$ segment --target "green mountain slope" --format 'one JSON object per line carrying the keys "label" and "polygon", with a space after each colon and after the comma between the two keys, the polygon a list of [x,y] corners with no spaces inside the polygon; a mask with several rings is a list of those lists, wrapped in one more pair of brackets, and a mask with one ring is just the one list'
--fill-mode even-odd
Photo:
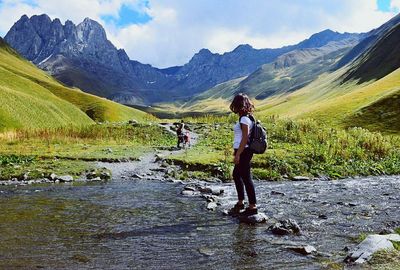
{"label": "green mountain slope", "polygon": [[386,96],[373,103],[362,108],[353,115],[345,119],[344,123],[349,126],[355,125],[360,126],[376,131],[380,131],[384,130],[388,133],[398,133],[400,130],[400,123],[399,119],[400,113],[400,90],[392,94]]}
{"label": "green mountain slope", "polygon": [[[333,73],[328,73],[324,74],[308,86],[296,92],[286,95],[276,96],[258,103],[258,110],[260,115],[279,115],[287,117],[299,118],[310,117],[333,125],[346,126],[357,126],[370,127],[378,124],[373,118],[369,119],[369,114],[359,114],[373,103],[375,108],[380,104],[379,101],[385,99],[400,90],[400,69],[395,71],[381,79],[372,83],[367,83],[359,85],[354,81],[344,84],[340,84],[339,78],[348,71],[345,69],[341,69]],[[397,121],[399,114],[393,118],[387,122]],[[359,115],[357,122],[353,122],[355,115]],[[380,110],[387,111],[387,107],[381,107]]]}
{"label": "green mountain slope", "polygon": [[[251,97],[261,101],[273,96],[290,93],[302,88],[317,79],[319,75],[332,69],[341,58],[348,52],[351,47],[352,43],[339,44],[335,43],[331,43],[321,48],[297,50],[281,56],[275,62],[264,65],[259,69],[247,77],[229,81],[216,86],[203,93],[186,104],[183,109],[197,110],[202,108],[205,111],[226,110],[226,106],[236,93],[242,92],[247,94]],[[216,101],[221,105],[221,99],[224,106],[217,106]]]}
{"label": "green mountain slope", "polygon": [[33,128],[56,127],[68,125],[85,125],[94,123],[93,120],[100,121],[119,121],[131,119],[135,119],[139,121],[143,120],[146,114],[140,111],[112,102],[108,100],[84,93],[77,89],[72,89],[64,86],[42,71],[21,57],[0,38],[0,130],[12,128]]}
{"label": "green mountain slope", "polygon": [[350,49],[347,47],[326,53],[322,52],[318,49],[305,51],[299,51],[294,55],[288,55],[283,59],[279,59],[274,63],[266,65],[256,72],[252,74],[240,84],[237,92],[243,92],[254,97],[258,100],[261,100],[273,95],[296,91],[307,85],[317,78],[321,74],[330,70],[338,60]]}
{"label": "green mountain slope", "polygon": [[344,81],[357,80],[361,83],[382,78],[400,67],[400,25],[396,25],[382,36],[374,45],[356,60],[348,74],[344,77]]}
{"label": "green mountain slope", "polygon": [[[345,47],[338,51],[333,49],[329,53],[318,51],[298,51],[284,55],[271,64],[265,65],[260,69],[244,79],[224,83],[205,92],[198,104],[188,103],[189,108],[198,108],[228,111],[228,105],[234,94],[240,92],[245,92],[255,99],[258,117],[262,118],[271,115],[276,115],[293,118],[305,118],[310,117],[333,126],[339,126],[343,127],[358,126],[387,133],[400,133],[400,23],[396,20],[388,22],[374,32],[373,40],[367,37],[368,44],[355,60],[339,69],[335,69],[347,56]],[[218,107],[216,101],[224,105]],[[221,98],[224,102],[218,101]]]}

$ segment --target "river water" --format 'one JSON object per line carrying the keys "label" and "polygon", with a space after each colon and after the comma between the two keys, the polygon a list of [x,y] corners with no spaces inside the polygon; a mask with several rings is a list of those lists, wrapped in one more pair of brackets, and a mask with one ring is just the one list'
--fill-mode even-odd
{"label": "river water", "polygon": [[[274,236],[267,229],[267,225],[253,226],[241,224],[235,219],[223,216],[221,210],[228,208],[236,200],[233,184],[221,185],[225,192],[221,198],[222,205],[214,212],[206,211],[206,201],[200,197],[187,197],[180,195],[184,185],[179,183],[123,178],[118,177],[107,183],[68,185],[12,187],[2,187],[0,191],[0,269],[7,269],[227,269],[320,269],[324,261],[342,261],[347,252],[342,250],[346,247],[353,248],[356,244],[352,238],[358,236],[360,232],[377,231],[400,226],[400,177],[379,177],[335,181],[283,182],[278,183],[258,182],[256,186],[260,209],[269,216],[278,219],[291,218],[297,220],[303,231],[302,236]],[[295,244],[311,244],[323,255],[317,256],[305,256],[289,251],[284,247]],[[274,195],[273,191],[283,192],[285,195]]]}

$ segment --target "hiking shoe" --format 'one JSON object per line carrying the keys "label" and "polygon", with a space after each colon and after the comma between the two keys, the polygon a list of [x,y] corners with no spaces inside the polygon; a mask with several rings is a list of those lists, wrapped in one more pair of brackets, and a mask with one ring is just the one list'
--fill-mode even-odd
{"label": "hiking shoe", "polygon": [[232,216],[236,216],[240,214],[240,210],[243,210],[245,207],[244,208],[244,204],[242,204],[236,203],[233,208],[231,208],[228,212],[228,214]]}
{"label": "hiking shoe", "polygon": [[253,208],[251,209],[247,207],[245,210],[246,211],[241,212],[240,215],[241,216],[250,216],[258,214],[258,212],[257,208]]}

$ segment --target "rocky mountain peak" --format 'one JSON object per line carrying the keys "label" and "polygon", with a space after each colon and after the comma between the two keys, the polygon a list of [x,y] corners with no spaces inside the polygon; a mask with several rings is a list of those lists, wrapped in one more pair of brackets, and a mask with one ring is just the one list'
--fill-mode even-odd
{"label": "rocky mountain peak", "polygon": [[[307,48],[316,48],[321,47],[333,41],[338,41],[348,38],[358,38],[347,33],[341,34],[328,29],[314,35],[299,44],[273,49],[254,49],[250,44],[243,44],[236,47],[233,51],[222,54],[214,53],[207,49],[202,49],[192,57],[190,61],[183,66],[164,69],[158,69],[130,59],[123,49],[118,50],[107,38],[104,28],[98,22],[86,17],[82,22],[76,25],[70,21],[66,21],[64,25],[57,19],[52,21],[49,16],[44,14],[29,18],[25,15],[12,27],[5,37],[5,41],[25,57],[60,80],[71,86],[76,86],[93,93],[125,102],[141,100],[145,102],[156,102],[171,98],[187,98],[228,80],[249,75],[265,64],[273,62],[280,56],[291,51]],[[165,91],[166,95],[160,95],[160,90]]]}
{"label": "rocky mountain peak", "polygon": [[202,48],[199,52],[194,55],[187,65],[195,63],[196,65],[201,64],[206,62],[216,54],[214,54],[208,49]]}
{"label": "rocky mountain peak", "polygon": [[311,37],[299,43],[298,46],[300,48],[316,48],[324,46],[330,42],[334,41],[338,41],[346,39],[359,39],[359,34],[347,33],[341,33],[333,31],[329,29],[327,29],[312,35]]}
{"label": "rocky mountain peak", "polygon": [[21,24],[28,21],[29,21],[29,17],[25,14],[21,16],[21,18],[16,22]]}
{"label": "rocky mountain peak", "polygon": [[40,15],[33,15],[30,19],[33,23],[46,24],[50,24],[52,21],[50,17],[46,14],[42,14]]}
{"label": "rocky mountain peak", "polygon": [[89,18],[85,18],[84,21],[77,25],[77,30],[79,39],[84,42],[89,42],[93,39],[98,41],[99,40],[107,40],[106,33],[103,27],[97,22]]}
{"label": "rocky mountain peak", "polygon": [[200,50],[196,55],[207,56],[214,54],[208,49],[204,48]]}
{"label": "rocky mountain peak", "polygon": [[243,52],[247,52],[255,49],[250,45],[248,44],[242,44],[238,46],[232,51],[235,52],[239,52],[239,53]]}

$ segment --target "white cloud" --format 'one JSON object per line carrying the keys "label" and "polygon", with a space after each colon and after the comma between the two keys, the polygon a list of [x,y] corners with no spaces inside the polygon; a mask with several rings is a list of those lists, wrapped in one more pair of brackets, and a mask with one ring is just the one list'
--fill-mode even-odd
{"label": "white cloud", "polygon": [[[288,0],[226,0],[222,1],[208,0],[195,1],[181,0],[151,0],[148,8],[140,4],[140,0],[36,0],[37,7],[28,6],[24,0],[6,0],[0,10],[0,33],[5,33],[22,14],[32,15],[45,12],[53,18],[59,17],[62,21],[69,19],[77,23],[88,17],[98,20],[105,26],[109,38],[118,47],[124,48],[132,59],[162,67],[183,64],[189,60],[193,54],[202,48],[208,48],[214,52],[222,53],[233,49],[240,44],[247,43],[257,48],[278,47],[295,43],[300,41],[314,33],[328,28],[342,32],[365,32],[377,27],[394,16],[394,12],[382,12],[377,10],[376,0],[304,0],[300,1]],[[101,15],[110,14],[116,17],[122,4],[130,5],[147,13],[154,19],[145,24],[131,25],[122,28],[118,28],[110,22],[106,24],[101,19]],[[400,0],[392,0],[391,7],[400,7]]]}
{"label": "white cloud", "polygon": [[400,10],[400,0],[391,0],[391,9],[395,11],[396,11]]}
{"label": "white cloud", "polygon": [[[328,28],[342,32],[365,32],[377,27],[391,18],[395,14],[378,11],[376,0],[363,0],[361,5],[359,0],[305,0],[301,1],[285,0],[250,0],[244,1],[236,0],[216,1],[212,0],[194,1],[172,0],[153,0],[150,7],[150,11],[155,20],[145,25],[130,27],[114,32],[113,35],[127,51],[130,56],[143,62],[154,64],[159,67],[186,63],[193,54],[203,47],[219,53],[232,50],[240,44],[247,43],[257,48],[278,47],[299,42],[314,33]],[[173,18],[160,16],[168,11],[173,14]]]}

